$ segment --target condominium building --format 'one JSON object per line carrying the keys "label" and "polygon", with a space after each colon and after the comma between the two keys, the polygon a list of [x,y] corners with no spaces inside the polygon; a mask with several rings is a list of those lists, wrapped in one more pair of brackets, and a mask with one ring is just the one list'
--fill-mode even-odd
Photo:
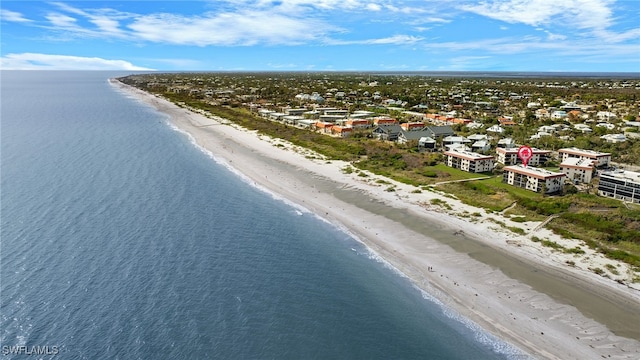
{"label": "condominium building", "polygon": [[[522,160],[518,156],[518,148],[514,147],[512,148],[496,148],[496,162],[503,164],[507,166],[521,164]],[[551,151],[532,148],[532,157],[528,160],[528,165],[537,166],[543,164],[548,161],[551,154]]]}
{"label": "condominium building", "polygon": [[494,157],[480,154],[473,152],[461,150],[451,150],[443,152],[447,159],[446,164],[451,167],[460,169],[461,170],[474,173],[487,172],[492,171],[494,166]]}
{"label": "condominium building", "polygon": [[605,153],[592,150],[587,150],[579,149],[574,147],[572,148],[566,148],[558,150],[560,161],[563,162],[569,158],[588,159],[594,161],[595,167],[605,167],[609,165],[611,161],[611,153]]}
{"label": "condominium building", "polygon": [[600,174],[600,178],[598,188],[598,193],[601,195],[635,203],[640,203],[640,173],[636,172],[621,170],[605,172]]}
{"label": "condominium building", "polygon": [[562,162],[559,167],[561,172],[566,174],[568,179],[576,183],[590,183],[594,175],[595,169],[595,161],[590,159],[580,158],[568,158]]}
{"label": "condominium building", "polygon": [[523,167],[522,165],[504,166],[503,182],[519,187],[536,192],[551,193],[562,191],[566,175],[563,173],[558,173],[539,168],[529,166]]}

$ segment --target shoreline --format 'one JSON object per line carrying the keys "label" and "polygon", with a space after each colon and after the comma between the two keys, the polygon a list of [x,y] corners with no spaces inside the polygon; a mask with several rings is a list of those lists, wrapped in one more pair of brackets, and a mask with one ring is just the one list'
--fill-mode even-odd
{"label": "shoreline", "polygon": [[[277,139],[272,139],[227,123],[224,119],[212,118],[187,110],[165,100],[111,79],[111,84],[170,117],[171,124],[190,135],[197,144],[261,187],[305,208],[324,219],[346,229],[367,247],[405,275],[417,286],[462,316],[474,322],[494,335],[537,357],[554,359],[578,359],[607,357],[623,359],[640,358],[640,329],[636,329],[640,315],[640,292],[584,271],[561,266],[563,258],[521,236],[509,233],[490,222],[472,222],[462,216],[454,216],[429,203],[429,199],[440,198],[469,213],[480,211],[433,192],[413,193],[414,187],[387,179],[395,191],[387,191],[390,185],[382,185],[374,180],[384,178],[371,174],[364,178],[342,171],[350,163],[339,161],[326,161],[320,156]],[[539,232],[556,241],[562,241],[556,235],[544,233],[544,229]],[[607,326],[624,337],[615,335]]]}

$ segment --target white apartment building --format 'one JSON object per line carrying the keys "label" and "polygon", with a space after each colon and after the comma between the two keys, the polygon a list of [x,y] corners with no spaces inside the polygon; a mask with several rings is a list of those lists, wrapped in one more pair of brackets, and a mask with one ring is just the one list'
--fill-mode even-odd
{"label": "white apartment building", "polygon": [[447,158],[446,164],[451,167],[460,169],[461,170],[474,173],[488,172],[493,170],[494,164],[494,157],[480,154],[473,152],[455,149],[453,150],[445,151],[444,154]]}
{"label": "white apartment building", "polygon": [[595,170],[595,161],[590,159],[580,158],[568,158],[560,164],[560,171],[565,174],[566,174],[567,178],[576,183],[590,183],[593,178]]}
{"label": "white apartment building", "polygon": [[553,172],[544,169],[527,166],[526,168],[521,165],[504,166],[503,182],[515,186],[536,192],[553,193],[562,191],[566,174]]}
{"label": "white apartment building", "polygon": [[560,161],[563,162],[570,158],[586,159],[594,161],[594,165],[597,167],[605,167],[609,165],[611,161],[611,153],[604,153],[592,150],[587,150],[579,149],[574,147],[572,148],[566,148],[558,150]]}
{"label": "white apartment building", "polygon": [[[518,148],[496,148],[496,162],[509,166],[512,165],[521,164],[522,160],[518,156]],[[532,148],[532,157],[528,160],[528,165],[537,166],[542,164],[546,162],[549,158],[551,154],[551,151]]]}

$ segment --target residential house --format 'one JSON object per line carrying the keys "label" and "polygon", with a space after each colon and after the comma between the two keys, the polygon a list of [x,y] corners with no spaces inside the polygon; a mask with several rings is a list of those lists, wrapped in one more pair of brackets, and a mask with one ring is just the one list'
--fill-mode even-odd
{"label": "residential house", "polygon": [[315,126],[316,122],[315,120],[302,118],[303,119],[298,120],[295,125],[301,128],[306,129],[311,129]]}
{"label": "residential house", "polygon": [[371,125],[369,120],[365,119],[348,119],[346,122],[346,126],[352,127],[354,129],[362,129],[369,128]]}
{"label": "residential house", "polygon": [[402,128],[397,124],[383,124],[375,127],[372,133],[374,137],[381,140],[396,141],[399,135],[402,131]]}
{"label": "residential house", "polygon": [[363,110],[355,110],[351,115],[351,117],[356,118],[365,118],[374,116],[375,114],[374,112]]}
{"label": "residential house", "polygon": [[596,113],[596,117],[600,120],[604,120],[609,121],[609,120],[617,118],[616,114],[613,113],[608,111],[599,111]]}
{"label": "residential house", "polygon": [[596,126],[598,127],[602,127],[607,129],[608,130],[613,130],[615,129],[615,125],[614,124],[606,123],[597,123]]}
{"label": "residential house", "polygon": [[550,117],[550,113],[545,109],[539,109],[535,111],[535,114],[536,118],[540,119],[541,118],[546,118]]}
{"label": "residential house", "polygon": [[404,123],[400,124],[401,128],[405,131],[416,131],[423,130],[425,126],[425,124],[421,122],[406,122],[408,123]]}
{"label": "residential house", "polygon": [[496,124],[497,125],[493,125],[485,130],[488,132],[499,133],[503,133],[504,131],[504,130],[501,126]]}
{"label": "residential house", "polygon": [[326,122],[332,122],[334,123],[341,120],[345,120],[346,119],[346,115],[329,115],[323,114],[325,115],[321,115],[317,118],[321,121]]}
{"label": "residential house", "polygon": [[474,121],[467,124],[466,123],[466,127],[473,130],[474,129],[479,129],[485,126],[484,125],[484,124],[477,122]]}
{"label": "residential house", "polygon": [[467,137],[468,140],[473,141],[485,140],[489,140],[489,139],[488,135],[484,134],[472,134]]}
{"label": "residential house", "polygon": [[600,195],[635,203],[640,203],[640,173],[636,172],[621,170],[606,172],[601,173],[600,176],[598,188],[598,192]]}
{"label": "residential house", "polygon": [[552,134],[556,132],[557,128],[553,126],[549,125],[543,125],[538,128],[538,133],[543,133]]}
{"label": "residential house", "polygon": [[561,162],[565,162],[568,158],[574,158],[592,160],[596,167],[608,167],[611,161],[611,153],[605,153],[592,150],[585,150],[573,147],[574,148],[567,148],[559,149],[558,152]]}
{"label": "residential house", "polygon": [[327,108],[323,110],[325,116],[326,115],[331,115],[347,117],[348,115],[348,110],[344,109],[331,109]]}
{"label": "residential house", "polygon": [[627,139],[625,135],[623,134],[607,134],[600,137],[602,139],[609,143],[618,143],[625,142]]}
{"label": "residential house", "polygon": [[435,124],[443,122],[443,120],[441,120],[441,115],[437,114],[429,113],[425,115],[427,120],[428,121]]}
{"label": "residential house", "polygon": [[329,122],[325,122],[317,121],[315,124],[315,128],[322,133],[328,134],[332,134],[331,129],[334,125],[334,124]]}
{"label": "residential house", "polygon": [[493,170],[494,162],[493,156],[488,156],[468,151],[454,150],[444,151],[444,154],[447,158],[446,162],[447,166],[459,169],[465,171],[475,173],[488,172]]}
{"label": "residential house", "polygon": [[472,152],[484,153],[488,152],[490,150],[491,146],[489,141],[484,139],[482,140],[478,140],[472,143],[471,148]]}
{"label": "residential house", "polygon": [[443,148],[444,147],[448,149],[455,148],[460,148],[460,146],[455,146],[458,145],[462,145],[462,147],[466,147],[466,143],[467,145],[471,141],[462,136],[447,136],[442,139]]}
{"label": "residential house", "polygon": [[283,122],[283,119],[286,114],[278,112],[272,112],[268,114],[268,119],[274,121]]}
{"label": "residential house", "polygon": [[333,126],[331,129],[331,134],[340,137],[348,137],[353,131],[353,129],[349,127],[339,126]]}
{"label": "residential house", "polygon": [[424,131],[426,131],[428,135],[426,135],[435,139],[442,138],[444,138],[443,137],[455,135],[455,132],[454,132],[452,127],[447,125],[443,125],[445,126],[428,126],[424,128]]}
{"label": "residential house", "polygon": [[574,125],[574,128],[579,131],[583,133],[591,133],[592,131],[591,127],[588,125],[579,123]]}
{"label": "residential house", "polygon": [[286,115],[300,116],[304,114],[304,113],[308,111],[306,108],[295,108],[297,109],[291,108],[284,108],[283,111]]}
{"label": "residential house", "polygon": [[285,124],[290,125],[297,125],[299,121],[304,119],[304,117],[295,115],[286,115],[282,117],[282,120]]}
{"label": "residential house", "polygon": [[389,125],[398,124],[398,123],[397,119],[392,118],[388,117],[375,117],[373,120],[373,124],[376,125]]}
{"label": "residential house", "polygon": [[566,175],[563,173],[558,173],[539,168],[529,166],[525,167],[521,165],[515,165],[513,166],[507,166],[503,168],[503,182],[515,186],[536,192],[551,193],[562,191]]}
{"label": "residential house", "polygon": [[408,131],[402,130],[398,135],[397,142],[401,144],[408,143],[408,142],[413,140],[418,141],[423,137],[429,137],[433,139],[435,138],[430,131],[426,130],[418,130]]}
{"label": "residential house", "polygon": [[450,120],[446,120],[451,124],[462,124],[467,125],[473,122],[471,121],[473,120],[461,118],[453,118]]}
{"label": "residential house", "polygon": [[563,119],[567,117],[568,117],[568,115],[566,111],[562,110],[557,110],[553,112],[552,111],[551,118],[556,119]]}
{"label": "residential house", "polygon": [[498,141],[496,147],[499,148],[512,148],[516,147],[516,145],[515,141],[511,138],[503,138],[499,140]]}
{"label": "residential house", "polygon": [[497,119],[500,125],[501,126],[514,126],[518,124],[513,120],[513,117],[509,116],[504,116]]}
{"label": "residential house", "polygon": [[259,115],[264,118],[269,118],[271,113],[272,113],[276,112],[271,110],[265,109],[259,109],[258,112]]}
{"label": "residential house", "polygon": [[430,137],[421,137],[418,141],[418,146],[419,150],[425,150],[432,151],[436,149],[437,144],[436,140]]}

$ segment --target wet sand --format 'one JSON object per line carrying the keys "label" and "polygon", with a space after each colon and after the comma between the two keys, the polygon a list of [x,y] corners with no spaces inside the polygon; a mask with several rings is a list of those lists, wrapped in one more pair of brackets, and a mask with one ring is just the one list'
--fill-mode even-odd
{"label": "wet sand", "polygon": [[580,359],[601,358],[640,359],[640,296],[637,291],[589,274],[558,266],[546,258],[508,243],[509,237],[486,226],[453,217],[410,200],[414,197],[436,195],[432,194],[414,194],[399,183],[393,193],[385,190],[388,186],[364,181],[341,170],[349,163],[312,159],[303,150],[288,146],[275,146],[273,140],[230,125],[222,125],[223,119],[212,119],[186,110],[164,100],[119,84],[126,91],[170,116],[174,125],[191,136],[197,144],[260,186],[306,208],[333,223],[346,229],[376,253],[410,278],[415,284],[434,296],[447,306],[493,333],[538,358],[563,359]]}

